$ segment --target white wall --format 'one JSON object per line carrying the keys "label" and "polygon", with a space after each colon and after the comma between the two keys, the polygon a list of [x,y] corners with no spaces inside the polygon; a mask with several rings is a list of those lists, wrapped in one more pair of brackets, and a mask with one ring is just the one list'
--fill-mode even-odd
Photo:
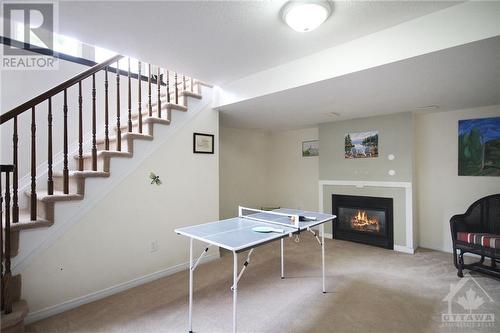
{"label": "white wall", "polygon": [[[56,242],[37,257],[22,271],[23,285],[23,298],[28,299],[32,316],[59,310],[65,307],[56,306],[64,302],[77,303],[75,299],[163,270],[174,269],[188,260],[188,240],[174,233],[173,228],[217,220],[219,215],[219,162],[217,148],[214,155],[192,154],[192,132],[214,133],[218,146],[218,113],[208,108],[203,110],[146,160],[130,175]],[[149,174],[152,170],[157,173],[163,182],[162,186],[150,185]],[[150,253],[151,241],[158,241],[158,252]],[[219,255],[215,249],[210,254]],[[201,251],[200,243],[195,252]]]}
{"label": "white wall", "polygon": [[415,116],[416,126],[415,140],[416,156],[416,168],[417,211],[419,230],[419,243],[421,247],[445,251],[452,251],[449,223],[451,216],[462,213],[476,200],[487,195],[500,192],[500,177],[480,177],[458,176],[458,120],[496,116],[500,116],[500,105],[438,113],[421,114]]}
{"label": "white wall", "polygon": [[236,216],[238,204],[258,208],[265,206],[275,206],[316,210],[318,206],[317,184],[318,178],[318,157],[302,157],[301,148],[302,141],[318,139],[318,128],[311,128],[298,130],[268,133],[264,131],[221,127],[220,146],[220,216],[226,218]]}
{"label": "white wall", "polygon": [[268,202],[273,205],[283,207],[318,211],[318,169],[319,157],[315,156],[311,157],[302,157],[302,141],[318,140],[318,127],[310,128],[290,131],[276,132],[271,133],[270,137],[269,152],[269,183]]}
{"label": "white wall", "polygon": [[266,132],[225,127],[221,127],[220,132],[220,214],[221,218],[228,218],[236,216],[238,205],[258,208],[267,203],[267,186],[269,177],[268,170],[268,150],[269,136]]}

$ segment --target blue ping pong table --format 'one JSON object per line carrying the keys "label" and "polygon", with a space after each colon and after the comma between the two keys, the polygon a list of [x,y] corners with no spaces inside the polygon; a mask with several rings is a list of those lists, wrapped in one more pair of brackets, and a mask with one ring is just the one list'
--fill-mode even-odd
{"label": "blue ping pong table", "polygon": [[[302,232],[311,232],[317,240],[321,247],[322,263],[322,289],[325,294],[325,261],[324,224],[335,219],[335,215],[291,209],[278,209],[269,212],[247,208],[239,207],[238,217],[197,225],[175,229],[175,233],[188,237],[190,241],[189,290],[189,310],[188,320],[189,332],[192,333],[193,281],[193,273],[203,256],[207,253],[210,246],[217,246],[233,252],[233,283],[231,287],[233,294],[233,333],[237,332],[237,299],[238,283],[245,270],[250,262],[250,258],[255,248],[270,242],[281,240],[281,278],[284,279],[284,250],[283,241],[285,237],[291,237]],[[208,245],[195,262],[193,258],[193,243],[195,239]],[[238,274],[238,253],[249,250],[247,257],[240,272]],[[273,228],[275,232],[263,233],[254,231],[255,227]],[[320,237],[312,228],[319,225],[320,231]],[[243,215],[244,210],[250,211],[250,215]]]}

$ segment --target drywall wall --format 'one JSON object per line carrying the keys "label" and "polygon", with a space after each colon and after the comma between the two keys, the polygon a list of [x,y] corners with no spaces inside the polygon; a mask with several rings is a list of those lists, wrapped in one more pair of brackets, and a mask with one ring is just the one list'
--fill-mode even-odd
{"label": "drywall wall", "polygon": [[268,203],[274,206],[318,211],[318,168],[319,156],[302,157],[302,141],[318,140],[318,127],[309,128],[289,131],[273,132],[269,135],[269,174]]}
{"label": "drywall wall", "polygon": [[[219,195],[218,122],[218,113],[210,108],[205,108],[148,158],[107,196],[51,246],[28,264],[22,272],[23,282],[23,297],[29,300],[32,318],[66,309],[71,306],[100,295],[105,295],[110,289],[150,275],[156,276],[185,267],[189,252],[189,243],[186,238],[176,235],[173,230],[177,227],[218,220]],[[192,132],[215,133],[216,147],[214,155],[192,153]],[[149,174],[152,170],[159,175],[163,183],[161,186],[150,185]],[[196,243],[196,252],[201,253],[202,244]],[[211,254],[216,257],[219,253],[212,248]],[[157,251],[151,251],[157,244]]]}
{"label": "drywall wall", "polygon": [[500,193],[500,177],[482,177],[458,176],[458,121],[462,119],[469,119],[496,116],[500,116],[500,105],[447,112],[415,115],[416,177],[417,201],[417,210],[420,247],[446,251],[452,250],[449,220],[454,214],[464,213],[469,206],[476,200],[484,196],[495,193]]}
{"label": "drywall wall", "polygon": [[[362,180],[385,181],[412,181],[412,160],[413,156],[412,139],[412,113],[401,113],[396,115],[380,116],[319,124],[319,135],[321,146],[319,173],[321,180]],[[374,158],[345,159],[344,154],[344,138],[347,133],[369,131],[374,130],[379,131],[379,156]],[[387,173],[391,169],[397,172],[393,177]],[[396,158],[391,161],[387,158],[389,154],[393,154]]]}
{"label": "drywall wall", "polygon": [[304,129],[271,133],[255,130],[221,127],[220,134],[220,215],[224,218],[236,216],[238,205],[260,208],[262,206],[299,208],[314,210],[318,209],[317,183],[318,179],[318,157],[302,157],[301,148],[302,141],[318,139],[318,131],[317,127]]}
{"label": "drywall wall", "polygon": [[241,129],[225,127],[220,127],[220,214],[221,218],[229,218],[237,215],[239,205],[258,208],[267,204],[267,195],[269,174],[268,155],[269,136],[268,133],[261,131]]}

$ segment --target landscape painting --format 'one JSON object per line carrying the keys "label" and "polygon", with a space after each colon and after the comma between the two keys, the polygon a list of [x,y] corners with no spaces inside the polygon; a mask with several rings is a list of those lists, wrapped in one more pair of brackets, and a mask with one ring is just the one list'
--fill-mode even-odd
{"label": "landscape painting", "polygon": [[359,132],[347,133],[345,136],[345,159],[366,158],[371,158],[378,157],[378,131],[368,131],[364,132]]}
{"label": "landscape painting", "polygon": [[302,156],[305,157],[319,156],[319,141],[317,140],[314,140],[310,141],[303,141],[302,144]]}
{"label": "landscape painting", "polygon": [[458,143],[458,176],[500,176],[500,117],[464,120],[459,120]]}

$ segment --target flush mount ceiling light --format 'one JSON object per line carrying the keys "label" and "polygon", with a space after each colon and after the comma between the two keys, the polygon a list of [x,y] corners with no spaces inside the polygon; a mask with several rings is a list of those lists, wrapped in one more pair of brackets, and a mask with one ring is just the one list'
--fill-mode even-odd
{"label": "flush mount ceiling light", "polygon": [[419,110],[430,110],[437,109],[440,107],[437,105],[428,105],[424,106],[418,106],[414,109]]}
{"label": "flush mount ceiling light", "polygon": [[282,10],[282,17],[285,23],[298,32],[308,32],[313,30],[320,26],[329,16],[331,13],[331,7],[329,1],[323,0],[313,0],[307,1],[290,1],[286,3]]}
{"label": "flush mount ceiling light", "polygon": [[324,114],[330,117],[339,117],[340,115],[339,113],[335,112],[328,112]]}

